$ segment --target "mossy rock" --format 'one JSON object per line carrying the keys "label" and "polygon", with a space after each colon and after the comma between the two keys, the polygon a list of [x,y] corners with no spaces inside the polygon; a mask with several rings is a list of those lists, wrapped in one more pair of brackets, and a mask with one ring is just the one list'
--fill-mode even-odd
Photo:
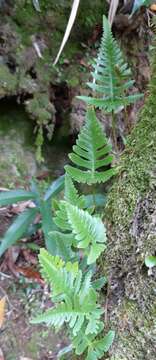
{"label": "mossy rock", "polygon": [[125,152],[122,156],[119,165],[119,174],[109,196],[105,214],[107,219],[108,235],[108,248],[105,254],[104,265],[106,273],[107,272],[110,284],[107,309],[108,312],[109,326],[116,329],[116,340],[112,348],[111,353],[113,359],[128,360],[141,360],[146,359],[155,360],[156,348],[155,349],[156,329],[156,268],[150,275],[144,263],[146,254],[154,255],[156,250],[156,104],[155,100],[156,94],[156,68],[153,63],[153,70],[151,83],[149,89],[149,94],[146,100],[145,105],[139,116],[139,121],[129,137]]}

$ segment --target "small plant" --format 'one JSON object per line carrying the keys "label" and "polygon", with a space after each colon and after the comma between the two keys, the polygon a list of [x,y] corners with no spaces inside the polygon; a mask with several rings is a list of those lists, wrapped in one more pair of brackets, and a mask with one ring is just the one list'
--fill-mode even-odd
{"label": "small plant", "polygon": [[132,86],[134,84],[134,80],[130,80],[131,71],[128,67],[127,63],[124,62],[124,58],[116,40],[114,39],[112,34],[111,29],[109,22],[105,16],[103,18],[103,34],[99,51],[98,55],[93,65],[92,82],[86,83],[93,92],[95,96],[91,97],[83,96],[78,96],[78,98],[84,101],[89,105],[92,105],[97,108],[103,109],[106,113],[110,113],[112,117],[112,133],[114,144],[117,150],[116,137],[116,113],[121,109],[134,102],[143,96],[140,94],[128,95],[127,92]]}
{"label": "small plant", "polygon": [[[105,276],[97,280],[95,275],[96,269],[96,263],[101,254],[106,248],[106,230],[102,220],[96,213],[97,197],[94,186],[99,183],[104,183],[116,174],[116,170],[111,166],[113,159],[111,152],[111,146],[108,142],[101,125],[96,116],[94,107],[97,106],[113,113],[122,105],[128,104],[135,98],[125,94],[125,92],[133,82],[128,80],[129,70],[127,66],[123,61],[118,45],[112,36],[108,21],[104,17],[104,28],[105,32],[93,75],[93,84],[89,83],[90,88],[103,94],[101,98],[82,98],[89,103],[85,124],[82,128],[72,152],[69,156],[72,163],[65,166],[65,180],[64,199],[54,201],[52,207],[51,198],[58,194],[64,186],[64,177],[58,178],[42,198],[35,184],[31,188],[30,193],[23,190],[0,194],[0,206],[31,198],[35,206],[21,214],[5,235],[0,247],[0,256],[12,244],[22,236],[33,221],[37,213],[41,213],[41,226],[44,235],[46,246],[51,255],[45,249],[41,249],[39,257],[42,275],[50,286],[52,299],[54,307],[31,321],[35,324],[44,322],[58,330],[64,325],[68,325],[72,345],[68,348],[80,356],[84,355],[86,360],[100,360],[112,344],[115,334],[113,330],[102,336],[104,327],[102,320],[103,309],[98,302],[98,292],[106,282]],[[89,185],[92,193],[86,196],[80,194],[73,181],[84,184]],[[118,71],[114,72],[116,67]]]}
{"label": "small plant", "polygon": [[56,305],[52,308],[32,321],[33,325],[44,322],[50,326],[54,326],[56,330],[59,330],[63,324],[69,324],[70,332],[72,343],[72,348],[77,355],[81,355],[87,350],[86,360],[96,359],[100,359],[106,351],[107,352],[114,339],[114,331],[109,331],[105,337],[101,338],[97,337],[102,331],[104,326],[100,318],[104,311],[97,302],[97,289],[96,282],[92,282],[92,271],[87,271],[84,276],[83,273],[79,268],[77,262],[73,263],[70,262],[66,263],[58,256],[54,257],[48,254],[46,250],[41,249],[39,257],[40,263],[42,268],[41,272],[43,276],[50,285],[52,293],[52,300]]}
{"label": "small plant", "polygon": [[97,118],[96,119],[94,108],[89,108],[87,112],[86,123],[82,128],[75,146],[73,146],[73,152],[68,156],[77,167],[66,165],[64,200],[55,203],[55,216],[53,220],[58,229],[48,233],[55,248],[52,256],[43,249],[41,249],[39,257],[42,275],[51,287],[52,299],[54,307],[32,320],[33,324],[44,322],[48,325],[53,326],[58,331],[64,323],[69,325],[72,349],[78,355],[86,354],[85,360],[99,359],[107,352],[113,341],[115,335],[114,331],[109,331],[107,335],[101,337],[104,326],[101,317],[104,311],[98,303],[98,291],[107,282],[105,278],[93,280],[94,275],[96,268],[96,262],[100,255],[106,248],[106,230],[101,218],[94,214],[95,206],[89,208],[86,203],[86,197],[79,194],[72,179],[90,185],[108,180],[115,174],[115,170],[106,168],[110,166],[113,159],[112,155],[110,155],[111,147],[108,143]]}
{"label": "small plant", "polygon": [[[14,204],[22,201],[26,201],[31,200],[34,206],[28,209],[27,209],[19,215],[7,231],[1,241],[0,248],[0,256],[11,246],[15,244],[18,240],[27,235],[31,236],[30,235],[35,232],[40,228],[43,230],[46,247],[50,252],[53,250],[53,245],[50,240],[48,235],[49,231],[55,228],[55,224],[53,223],[51,211],[51,199],[57,195],[64,187],[64,176],[61,177],[53,182],[46,192],[44,196],[41,197],[40,192],[34,182],[32,185],[30,191],[22,190],[23,189],[7,191],[0,193],[0,206],[4,206]],[[41,214],[41,222],[38,224],[33,224],[37,214]]]}
{"label": "small plant", "polygon": [[146,256],[145,259],[145,265],[150,269],[155,266],[156,266],[156,256]]}

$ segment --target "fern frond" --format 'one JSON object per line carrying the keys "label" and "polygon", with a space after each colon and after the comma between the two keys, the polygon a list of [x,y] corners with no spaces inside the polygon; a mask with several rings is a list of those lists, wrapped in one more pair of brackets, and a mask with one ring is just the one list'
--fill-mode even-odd
{"label": "fern frond", "polygon": [[96,318],[96,327],[98,327],[98,325],[99,319],[102,313],[102,309],[98,309],[94,310],[94,308],[90,308],[89,306],[85,308],[78,303],[78,300],[75,308],[72,304],[72,303],[68,297],[68,302],[63,302],[59,304],[53,309],[51,309],[47,311],[43,314],[39,316],[35,319],[31,321],[34,324],[38,324],[44,322],[49,326],[54,326],[58,331],[64,323],[69,323],[69,325],[73,332],[74,336],[78,333],[84,323],[86,319],[90,319],[94,317]]}
{"label": "fern frond", "polygon": [[77,206],[74,206],[67,203],[66,206],[68,221],[71,227],[72,231],[75,236],[75,238],[77,241],[77,247],[80,248],[87,249],[88,254],[87,263],[88,264],[90,264],[96,261],[97,257],[105,250],[106,246],[106,231],[103,223],[100,218],[95,217],[91,216],[88,212],[78,208]]}
{"label": "fern frond", "polygon": [[64,202],[63,200],[59,202],[59,208],[56,212],[56,216],[54,217],[54,221],[57,226],[64,231],[70,231],[70,227],[68,222],[67,219],[66,205],[65,200]]}
{"label": "fern frond", "polygon": [[[73,148],[73,153],[69,154],[70,159],[76,166],[81,168],[75,168],[67,164],[65,167],[66,172],[76,181],[89,184],[90,185],[96,183],[104,182],[111,178],[115,174],[115,170],[111,169],[99,171],[100,170],[112,163],[113,157],[110,153],[111,149],[111,145],[108,144],[106,136],[103,134],[103,130],[101,125],[96,116],[95,112],[93,108],[89,108],[87,112],[86,124],[83,127]],[[87,170],[83,170],[84,167]]]}
{"label": "fern frond", "polygon": [[53,297],[57,296],[63,293],[63,294],[67,294],[70,296],[73,289],[74,280],[76,277],[78,273],[78,263],[69,263],[65,264],[65,262],[58,256],[53,256],[48,253],[45,249],[41,249],[40,252],[39,256],[39,260],[41,267],[41,273],[44,279],[49,283],[51,288],[52,288]]}
{"label": "fern frond", "polygon": [[86,334],[83,327],[81,329],[77,335],[72,340],[73,346],[77,355],[81,355],[82,354],[88,349],[88,353],[86,358],[84,359],[89,360],[97,360],[102,358],[105,352],[107,352],[111,346],[114,339],[115,334],[114,331],[109,331],[107,335],[102,338],[99,339],[99,336],[97,339],[97,335],[98,333],[98,335],[102,332],[103,328],[103,323],[100,323],[98,328],[97,334],[91,334],[87,335]]}
{"label": "fern frond", "polygon": [[109,331],[107,335],[99,340],[100,339],[96,339],[93,341],[92,342],[88,348],[88,354],[86,358],[86,360],[96,360],[101,359],[104,355],[104,353],[108,352],[108,351],[112,344],[114,340],[115,334],[115,332],[113,331]]}
{"label": "fern frond", "polygon": [[[75,186],[71,178],[67,173],[65,176],[65,200],[69,203],[73,205],[77,205],[80,208],[85,208],[85,197],[82,195],[81,197],[78,193],[78,191]],[[65,230],[70,230],[70,228],[69,224],[67,220],[67,215],[65,203],[64,201],[60,201],[58,207],[59,207],[57,211],[56,210],[56,215],[54,219],[56,225],[62,229],[62,230],[67,231]]]}
{"label": "fern frond", "polygon": [[93,81],[86,84],[99,96],[95,97],[78,96],[79,99],[84,100],[87,104],[92,105],[99,108],[103,108],[107,112],[111,112],[116,110],[122,106],[126,106],[131,103],[135,102],[138,98],[142,97],[142,94],[131,95],[131,96],[126,95],[126,91],[133,85],[134,81],[129,79],[131,72],[124,60],[122,53],[119,47],[117,41],[113,37],[110,24],[106,17],[104,15],[103,20],[103,34],[98,56],[93,65],[93,72],[91,73]]}
{"label": "fern frond", "polygon": [[82,194],[81,197],[78,193],[78,191],[75,186],[71,178],[67,173],[65,176],[65,200],[70,203],[70,204],[75,205],[82,209],[85,208],[85,198]]}
{"label": "fern frond", "polygon": [[53,244],[55,244],[53,252],[53,256],[57,256],[57,255],[62,257],[64,261],[68,261],[75,257],[75,253],[72,250],[72,245],[74,245],[75,241],[75,239],[72,233],[69,234],[57,231],[52,231],[48,233],[49,239],[49,241],[53,242]]}
{"label": "fern frond", "polygon": [[66,265],[59,256],[54,257],[48,254],[46,250],[41,249],[39,258],[42,269],[41,271],[44,278],[52,286],[53,299],[55,299],[56,305],[55,307],[47,311],[32,321],[32,323],[38,323],[45,322],[49,325],[52,325],[58,329],[67,321],[75,337],[83,325],[85,327],[85,334],[98,332],[100,322],[101,324],[100,318],[103,311],[97,304],[97,295],[91,284],[91,272],[87,273],[85,277],[82,276],[82,271],[78,269],[78,264],[69,262]]}

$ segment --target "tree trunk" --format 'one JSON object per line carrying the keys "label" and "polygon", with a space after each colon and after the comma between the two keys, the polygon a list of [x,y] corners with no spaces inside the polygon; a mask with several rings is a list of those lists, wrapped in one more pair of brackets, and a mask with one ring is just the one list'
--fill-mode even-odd
{"label": "tree trunk", "polygon": [[156,249],[156,55],[152,65],[152,76],[148,95],[143,109],[140,114],[138,123],[129,137],[128,143],[119,165],[119,174],[117,179],[109,196],[106,214],[108,229],[108,248],[104,258],[104,266],[109,278],[109,286],[107,298],[107,312],[106,317],[109,328],[116,329],[116,339],[111,350],[111,360],[156,360],[156,268],[152,268],[152,274],[149,274],[144,262],[146,254],[155,255]]}

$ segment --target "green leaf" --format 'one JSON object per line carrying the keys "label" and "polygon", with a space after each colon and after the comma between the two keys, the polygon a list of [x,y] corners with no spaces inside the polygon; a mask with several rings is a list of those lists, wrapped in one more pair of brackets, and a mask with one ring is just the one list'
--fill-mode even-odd
{"label": "green leaf", "polygon": [[136,94],[132,95],[128,95],[128,90],[134,85],[134,81],[129,79],[131,72],[129,68],[127,63],[125,63],[124,58],[120,49],[117,42],[113,36],[110,24],[106,17],[104,15],[103,20],[103,34],[100,47],[97,58],[95,60],[93,65],[92,78],[92,82],[87,83],[88,86],[94,93],[93,97],[79,96],[78,98],[84,101],[89,105],[103,109],[107,112],[110,113],[126,106],[130,104],[135,102],[141,95]]}
{"label": "green leaf", "polygon": [[145,264],[148,268],[152,268],[152,267],[156,266],[156,256],[146,256],[145,259]]}
{"label": "green leaf", "polygon": [[73,153],[69,154],[69,159],[78,167],[76,168],[69,165],[65,166],[65,169],[70,176],[76,181],[89,184],[90,185],[96,183],[104,182],[111,178],[116,173],[115,169],[108,169],[108,166],[110,166],[113,159],[113,156],[109,154],[111,150],[111,145],[108,144],[106,136],[103,134],[103,130],[101,125],[96,116],[95,112],[93,108],[88,108],[87,113],[86,123],[82,128],[75,145],[73,147]]}
{"label": "green leaf", "polygon": [[107,199],[106,195],[104,195],[100,193],[97,193],[93,195],[86,195],[85,198],[85,208],[92,208],[93,206],[97,207],[101,207],[104,208],[106,204]]}
{"label": "green leaf", "polygon": [[4,238],[2,240],[0,247],[0,256],[11,246],[17,242],[25,233],[27,230],[30,224],[31,223],[32,223],[37,213],[37,209],[36,208],[32,208],[25,211],[21,214],[20,214],[9,228],[5,234]]}
{"label": "green leaf", "polygon": [[52,241],[50,234],[51,231],[53,231],[57,230],[57,228],[52,218],[51,201],[49,200],[43,201],[45,200],[41,201],[40,202],[40,210],[42,218],[42,228],[44,235],[45,242],[47,250],[52,254],[55,254],[56,249],[56,245],[55,241]]}
{"label": "green leaf", "polygon": [[63,190],[64,186],[64,182],[65,176],[63,175],[62,177],[61,175],[58,179],[53,182],[52,182],[51,186],[50,186],[45,194],[44,199],[46,201],[50,199],[50,198],[55,196],[57,195]]}
{"label": "green leaf", "polygon": [[106,277],[102,277],[98,279],[93,281],[92,284],[93,288],[96,290],[101,290],[107,283],[107,278]]}
{"label": "green leaf", "polygon": [[76,240],[77,240],[77,246],[78,248],[87,249],[88,255],[87,263],[88,265],[96,261],[96,260],[104,249],[105,249],[106,245],[106,231],[103,223],[100,218],[91,216],[88,212],[70,204],[66,203],[66,209],[69,223]]}
{"label": "green leaf", "polygon": [[78,206],[80,208],[84,208],[85,206],[85,197],[82,195],[81,197],[78,193],[78,191],[75,186],[73,182],[71,177],[67,174],[65,176],[65,200],[71,204],[74,205]]}
{"label": "green leaf", "polygon": [[72,259],[75,255],[73,251],[72,252],[71,247],[74,241],[73,236],[73,234],[67,234],[56,231],[51,231],[49,234],[49,241],[51,241],[53,245],[53,251],[51,252],[53,256],[55,256],[57,255],[61,257],[66,261],[68,261]]}
{"label": "green leaf", "polygon": [[114,340],[115,334],[115,332],[113,331],[109,331],[107,335],[101,339],[100,340],[96,339],[93,341],[92,342],[88,348],[88,356],[87,354],[86,360],[97,360],[102,358],[104,354],[105,353],[109,350]]}
{"label": "green leaf", "polygon": [[78,267],[78,263],[70,263],[72,262],[65,263],[59,256],[51,256],[45,249],[41,249],[39,257],[42,275],[50,285],[52,290],[52,299],[56,306],[47,311],[31,321],[34,324],[45,322],[46,323],[53,326],[58,330],[64,323],[68,322],[74,336],[76,336],[82,327],[84,327],[84,333],[95,333],[97,332],[101,323],[100,318],[103,311],[97,303],[97,295],[91,284],[91,278],[92,272],[87,272],[84,278],[82,272]]}
{"label": "green leaf", "polygon": [[20,189],[18,190],[14,190],[2,192],[0,194],[0,206],[4,206],[13,204],[17,202],[23,201],[32,200],[36,198],[36,195],[32,192],[27,191]]}

